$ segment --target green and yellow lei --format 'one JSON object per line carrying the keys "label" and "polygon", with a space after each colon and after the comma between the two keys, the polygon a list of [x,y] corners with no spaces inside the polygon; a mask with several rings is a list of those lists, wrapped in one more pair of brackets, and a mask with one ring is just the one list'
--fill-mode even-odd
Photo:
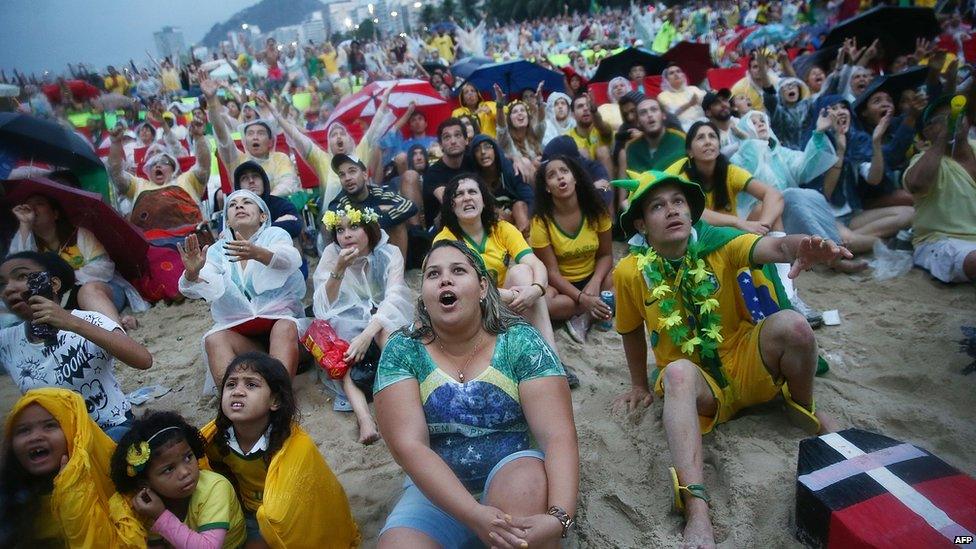
{"label": "green and yellow lei", "polygon": [[[686,254],[678,261],[668,261],[649,247],[637,253],[637,267],[646,277],[650,285],[651,296],[659,301],[659,307],[664,316],[658,318],[658,329],[666,332],[674,344],[679,347],[682,353],[690,357],[698,352],[703,362],[718,362],[717,347],[723,340],[721,333],[721,319],[718,313],[719,302],[713,295],[717,290],[712,273],[707,270],[704,260],[698,257],[698,247],[691,241]],[[692,326],[682,316],[682,308],[693,317]]]}

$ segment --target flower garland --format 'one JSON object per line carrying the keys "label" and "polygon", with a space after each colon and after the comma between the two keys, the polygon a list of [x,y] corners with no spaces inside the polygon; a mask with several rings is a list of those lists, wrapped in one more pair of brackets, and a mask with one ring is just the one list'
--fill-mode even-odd
{"label": "flower garland", "polygon": [[377,222],[379,218],[378,214],[371,208],[357,209],[348,204],[344,208],[334,211],[327,211],[323,217],[323,222],[327,230],[333,230],[338,226],[343,218],[347,219],[350,225],[358,225]]}
{"label": "flower garland", "polygon": [[[721,318],[717,311],[720,302],[712,296],[717,289],[711,273],[706,269],[705,262],[698,257],[697,246],[692,242],[683,258],[676,264],[666,260],[649,247],[642,253],[637,253],[637,267],[653,286],[651,293],[652,298],[659,300],[659,307],[664,316],[658,318],[658,328],[666,332],[674,344],[679,347],[682,353],[690,357],[698,351],[702,359],[709,362],[717,360],[717,346],[724,341],[721,332]],[[693,326],[689,326],[678,306],[680,298],[683,309],[693,316]]]}

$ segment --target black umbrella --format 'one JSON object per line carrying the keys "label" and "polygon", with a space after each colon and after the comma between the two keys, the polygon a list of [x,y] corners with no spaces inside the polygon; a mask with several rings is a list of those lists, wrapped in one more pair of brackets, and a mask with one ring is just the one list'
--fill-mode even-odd
{"label": "black umbrella", "polygon": [[935,17],[935,12],[931,8],[897,7],[880,6],[867,11],[849,19],[831,29],[823,46],[842,45],[845,38],[856,37],[859,47],[870,45],[875,39],[879,39],[884,48],[887,60],[891,60],[894,56],[914,51],[916,38],[930,39],[940,34],[941,29]]}
{"label": "black umbrella", "polygon": [[613,78],[619,76],[627,77],[631,68],[636,65],[644,66],[647,76],[660,75],[668,65],[668,61],[661,57],[641,48],[630,47],[601,61],[594,76],[589,82],[607,82]]}
{"label": "black umbrella", "polygon": [[0,147],[10,150],[23,157],[45,162],[62,167],[75,169],[102,168],[103,165],[90,144],[79,135],[55,123],[24,114],[12,113],[0,113]]}
{"label": "black umbrella", "polygon": [[820,67],[825,73],[829,74],[831,61],[835,60],[839,46],[827,46],[813,52],[807,53],[796,57],[792,62],[793,69],[799,78],[805,79],[810,70],[814,67]]}
{"label": "black umbrella", "polygon": [[906,90],[919,88],[925,83],[928,72],[928,67],[915,67],[895,74],[876,77],[861,94],[857,97],[853,106],[854,112],[859,112],[873,94],[879,91],[886,91],[897,106],[901,95]]}

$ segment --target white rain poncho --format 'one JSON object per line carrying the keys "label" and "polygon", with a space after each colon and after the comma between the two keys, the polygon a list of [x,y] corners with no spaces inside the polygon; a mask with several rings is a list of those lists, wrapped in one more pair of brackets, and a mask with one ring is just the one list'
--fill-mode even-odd
{"label": "white rain poncho", "polygon": [[348,341],[361,334],[374,317],[388,334],[410,323],[413,319],[414,307],[410,291],[404,282],[404,261],[398,248],[388,243],[388,237],[384,230],[380,241],[369,255],[356,259],[346,268],[336,299],[330,303],[325,288],[329,275],[335,267],[340,249],[337,243],[332,243],[326,248],[313,276],[314,289],[313,310],[316,318],[328,321],[340,337]]}
{"label": "white rain poncho", "polygon": [[[749,111],[738,121],[738,127],[748,138],[741,142],[738,150],[730,159],[731,164],[741,167],[753,174],[754,178],[782,191],[786,189],[799,187],[826,172],[838,159],[833,146],[829,139],[821,132],[814,132],[802,152],[781,145],[770,127],[768,140],[758,139],[753,117],[757,115],[762,116],[768,128],[770,121],[765,112]],[[747,216],[757,201],[751,194],[741,192],[737,199],[738,208],[740,216]]]}
{"label": "white rain poncho", "polygon": [[[256,245],[272,251],[273,257],[267,266],[253,259],[246,262],[246,267],[240,262],[232,262],[226,254],[225,245],[234,239],[228,226],[219,240],[208,248],[206,262],[195,282],[189,282],[183,273],[179,280],[179,290],[185,297],[205,300],[210,303],[214,325],[203,337],[247,322],[256,318],[292,320],[298,326],[297,319],[304,316],[302,301],[306,291],[305,281],[300,271],[302,261],[300,254],[293,244],[291,236],[283,229],[272,226],[268,207],[260,197],[248,190],[237,190],[225,198],[224,217],[228,219],[228,210],[233,199],[243,195],[255,202],[268,217],[262,226],[249,240]],[[207,390],[212,386],[208,368]]]}
{"label": "white rain poncho", "polygon": [[[566,134],[575,127],[576,123],[571,111],[571,107],[572,101],[567,94],[560,92],[554,92],[549,95],[546,101],[545,115],[546,121],[545,133],[542,142],[543,147],[552,139]],[[560,99],[566,100],[567,106],[567,116],[561,123],[556,119],[555,110],[556,101]]]}

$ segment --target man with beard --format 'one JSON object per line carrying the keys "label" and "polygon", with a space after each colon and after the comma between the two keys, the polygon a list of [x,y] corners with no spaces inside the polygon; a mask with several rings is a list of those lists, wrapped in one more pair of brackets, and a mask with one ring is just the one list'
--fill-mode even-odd
{"label": "man with beard", "polygon": [[738,149],[738,142],[735,138],[737,119],[733,117],[730,104],[731,93],[729,89],[723,88],[715,92],[707,92],[702,100],[701,105],[707,119],[713,123],[719,130],[721,153],[727,156],[733,155]]}
{"label": "man with beard", "polygon": [[445,185],[457,175],[470,171],[471,167],[465,162],[465,154],[468,142],[463,123],[457,118],[449,118],[439,125],[437,133],[437,139],[443,153],[442,158],[427,168],[423,176],[422,194],[424,223],[426,228],[430,229],[434,225],[440,209]]}
{"label": "man with beard", "polygon": [[331,165],[334,172],[338,175],[342,188],[338,196],[328,204],[328,211],[337,211],[349,206],[356,209],[370,208],[379,215],[379,225],[389,235],[389,242],[399,248],[405,261],[407,257],[408,245],[407,232],[405,222],[417,213],[417,208],[414,203],[396,194],[369,184],[366,165],[357,157],[349,154],[337,154],[332,158]]}
{"label": "man with beard", "polygon": [[231,136],[231,132],[220,110],[220,103],[216,96],[218,84],[201,71],[199,76],[200,86],[207,100],[208,117],[212,124],[218,144],[218,154],[228,172],[233,173],[237,166],[247,161],[254,161],[262,167],[271,181],[271,194],[277,196],[287,196],[298,191],[300,187],[296,169],[288,155],[274,150],[275,136],[272,122],[261,118],[245,122],[240,128],[244,150],[239,150]]}
{"label": "man with beard", "polygon": [[576,124],[567,134],[575,141],[583,157],[593,160],[597,160],[604,164],[609,169],[613,169],[610,160],[610,148],[613,137],[612,128],[602,120],[598,112],[593,109],[588,95],[580,95],[573,99],[571,107]]}
{"label": "man with beard", "polygon": [[650,170],[663,170],[685,155],[685,137],[683,132],[665,127],[665,112],[657,98],[646,97],[637,104],[637,125],[643,135],[641,139],[635,140],[628,144],[625,149],[625,154],[619,172],[621,178],[625,178],[628,169],[639,173]]}

